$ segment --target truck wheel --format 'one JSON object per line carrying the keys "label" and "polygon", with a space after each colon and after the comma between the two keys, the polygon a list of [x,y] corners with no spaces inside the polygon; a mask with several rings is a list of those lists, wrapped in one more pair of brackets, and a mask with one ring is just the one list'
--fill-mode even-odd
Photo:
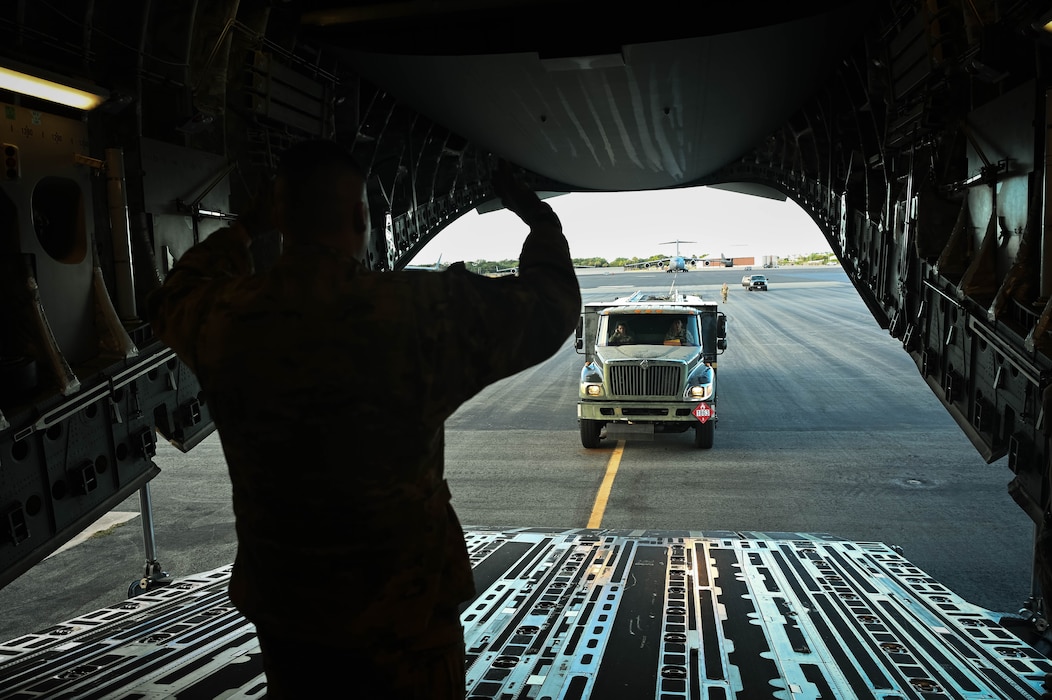
{"label": "truck wheel", "polygon": [[710,420],[703,423],[698,423],[695,429],[695,434],[694,441],[695,447],[703,449],[712,449],[714,441],[714,421]]}
{"label": "truck wheel", "polygon": [[600,437],[603,422],[599,421],[586,419],[580,419],[580,431],[582,446],[589,449],[599,447],[601,438]]}

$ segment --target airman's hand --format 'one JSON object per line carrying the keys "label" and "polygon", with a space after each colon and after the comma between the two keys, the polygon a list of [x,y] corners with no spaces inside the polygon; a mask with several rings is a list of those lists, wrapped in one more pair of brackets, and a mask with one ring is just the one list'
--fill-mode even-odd
{"label": "airman's hand", "polygon": [[500,198],[503,205],[528,224],[531,220],[551,213],[550,207],[541,201],[534,191],[529,188],[513,171],[510,165],[505,160],[500,160],[496,171],[492,179],[492,184],[495,192]]}

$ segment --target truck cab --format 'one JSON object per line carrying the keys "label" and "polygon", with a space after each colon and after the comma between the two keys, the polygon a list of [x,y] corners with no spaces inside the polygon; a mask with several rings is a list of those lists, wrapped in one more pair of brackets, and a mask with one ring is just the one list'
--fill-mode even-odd
{"label": "truck cab", "polygon": [[726,318],[714,302],[704,302],[700,296],[677,293],[653,294],[641,291],[610,302],[592,302],[584,306],[576,337],[576,348],[586,359],[580,375],[578,416],[582,445],[587,448],[599,447],[606,425],[632,426],[636,432],[681,433],[691,429],[695,430],[695,446],[705,449],[713,447],[715,422],[717,357],[727,348]]}

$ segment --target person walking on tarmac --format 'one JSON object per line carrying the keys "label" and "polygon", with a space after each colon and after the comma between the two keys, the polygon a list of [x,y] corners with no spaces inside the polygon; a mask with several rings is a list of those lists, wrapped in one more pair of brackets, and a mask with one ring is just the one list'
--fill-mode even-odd
{"label": "person walking on tarmac", "polygon": [[283,252],[271,270],[253,274],[249,249],[256,234],[249,217],[217,232],[184,253],[148,303],[153,330],[199,378],[222,444],[232,485],[238,544],[228,595],[257,631],[269,699],[323,697],[350,682],[357,697],[461,699],[465,696],[465,647],[458,607],[476,594],[465,542],[444,477],[444,422],[457,408],[488,385],[551,357],[572,332],[581,308],[580,290],[558,216],[501,163],[491,184],[503,203],[529,227],[520,255],[518,277],[494,279],[470,273],[460,263],[440,272],[373,272],[367,265],[371,233],[365,174],[346,150],[331,141],[308,141],[292,146],[281,157],[274,186],[274,221],[283,238]]}
{"label": "person walking on tarmac", "polygon": [[725,281],[721,288],[721,295],[723,303],[727,303],[728,299],[729,289],[728,285]]}

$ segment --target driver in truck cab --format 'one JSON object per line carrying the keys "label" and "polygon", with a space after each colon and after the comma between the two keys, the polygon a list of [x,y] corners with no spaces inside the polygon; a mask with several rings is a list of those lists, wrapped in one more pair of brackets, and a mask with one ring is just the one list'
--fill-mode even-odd
{"label": "driver in truck cab", "polygon": [[682,319],[676,318],[671,324],[665,338],[665,344],[676,344],[687,345],[686,330]]}
{"label": "driver in truck cab", "polygon": [[614,332],[610,337],[608,341],[609,345],[618,345],[631,344],[635,342],[634,337],[628,329],[625,323],[619,321]]}

